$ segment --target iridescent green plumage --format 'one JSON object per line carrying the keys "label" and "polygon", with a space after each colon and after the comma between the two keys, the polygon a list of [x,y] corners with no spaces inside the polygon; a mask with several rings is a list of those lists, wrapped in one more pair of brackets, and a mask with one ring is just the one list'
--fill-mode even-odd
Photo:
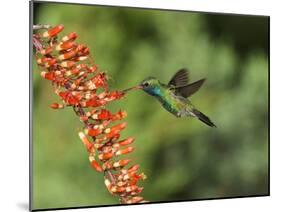
{"label": "iridescent green plumage", "polygon": [[153,77],[149,77],[142,81],[140,85],[133,88],[143,89],[142,90],[158,99],[164,108],[175,116],[180,117],[188,116],[195,117],[211,127],[215,127],[215,124],[205,115],[196,109],[188,99],[188,97],[195,93],[201,87],[205,80],[206,79],[202,79],[188,85],[188,73],[186,69],[181,69],[175,74],[167,85],[162,83],[157,79]]}
{"label": "iridescent green plumage", "polygon": [[167,85],[161,83],[158,79],[150,77],[142,81],[141,85],[143,85],[143,90],[149,94],[156,97],[160,102],[164,108],[174,115],[178,117],[184,116],[185,115],[189,115],[189,111],[191,112],[193,108],[192,104],[190,102],[187,98],[182,97],[175,94],[175,89]]}

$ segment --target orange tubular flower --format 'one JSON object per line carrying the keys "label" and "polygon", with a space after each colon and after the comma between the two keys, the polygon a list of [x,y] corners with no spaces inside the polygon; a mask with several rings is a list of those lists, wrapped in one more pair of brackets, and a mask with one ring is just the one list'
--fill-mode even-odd
{"label": "orange tubular flower", "polygon": [[107,74],[100,71],[93,61],[88,47],[74,42],[78,36],[74,31],[59,39],[58,35],[63,31],[64,27],[62,24],[54,27],[33,35],[33,42],[36,49],[36,62],[41,69],[41,76],[46,79],[52,82],[55,92],[61,98],[61,103],[54,103],[49,106],[54,109],[62,109],[68,106],[73,107],[76,114],[84,125],[84,129],[78,133],[78,134],[88,153],[91,167],[98,172],[103,172],[105,177],[104,182],[106,187],[111,194],[119,197],[120,203],[126,204],[141,203],[146,202],[143,197],[139,196],[143,188],[138,186],[137,183],[140,179],[144,180],[147,177],[142,173],[138,174],[139,165],[134,165],[127,169],[124,167],[132,161],[129,159],[117,159],[121,155],[126,155],[133,151],[135,147],[129,146],[134,142],[134,138],[130,137],[119,141],[120,133],[128,125],[124,122],[111,124],[126,117],[126,112],[121,110],[115,113],[105,109],[105,105],[112,101],[122,98],[125,94],[119,91],[108,91]]}

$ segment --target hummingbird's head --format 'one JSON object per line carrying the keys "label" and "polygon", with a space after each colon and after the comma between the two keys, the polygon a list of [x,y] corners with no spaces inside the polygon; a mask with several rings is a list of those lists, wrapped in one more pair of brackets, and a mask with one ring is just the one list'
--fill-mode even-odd
{"label": "hummingbird's head", "polygon": [[160,81],[157,78],[153,77],[149,77],[145,79],[138,85],[124,90],[123,91],[123,92],[127,92],[131,90],[141,89],[145,91],[147,93],[154,96],[159,96],[161,91],[160,89],[161,85]]}
{"label": "hummingbird's head", "polygon": [[149,77],[145,79],[140,83],[139,88],[143,90],[149,94],[155,96],[160,95],[160,83],[161,85],[160,81],[157,78],[153,77]]}

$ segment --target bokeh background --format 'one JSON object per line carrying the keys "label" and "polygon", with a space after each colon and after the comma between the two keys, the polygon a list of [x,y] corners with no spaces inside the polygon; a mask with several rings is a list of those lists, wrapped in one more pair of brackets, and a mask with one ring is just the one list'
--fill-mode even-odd
{"label": "bokeh background", "polygon": [[[78,42],[88,45],[96,63],[111,76],[110,85],[111,89],[122,89],[135,85],[148,76],[158,77],[162,82],[167,82],[178,69],[186,67],[190,70],[191,82],[206,76],[207,80],[199,92],[192,96],[191,100],[195,106],[206,114],[214,121],[218,128],[210,128],[197,120],[185,118],[179,119],[164,110],[156,100],[141,91],[132,92],[125,98],[110,105],[111,110],[124,109],[129,114],[126,119],[128,126],[123,132],[123,137],[130,136],[137,137],[134,146],[136,150],[128,156],[139,164],[149,178],[142,183],[144,187],[143,196],[153,202],[261,195],[268,195],[268,135],[268,71],[268,38],[269,18],[265,17],[168,11],[111,7],[47,3],[35,3],[34,12],[34,24],[65,25],[64,34],[75,30],[79,36]],[[103,183],[103,176],[90,168],[86,152],[77,134],[82,125],[74,114],[71,108],[60,110],[49,109],[50,104],[58,101],[58,97],[54,94],[50,83],[39,76],[38,67],[33,63],[33,208],[75,207],[80,206],[118,204],[118,200],[109,194]]]}

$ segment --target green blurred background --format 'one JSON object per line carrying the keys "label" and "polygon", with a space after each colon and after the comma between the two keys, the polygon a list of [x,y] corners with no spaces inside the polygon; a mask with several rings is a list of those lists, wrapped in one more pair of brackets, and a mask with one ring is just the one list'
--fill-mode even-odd
{"label": "green blurred background", "polygon": [[[179,119],[164,110],[156,100],[140,91],[131,92],[125,99],[112,103],[109,107],[114,111],[121,108],[127,111],[128,115],[126,119],[128,126],[121,137],[134,136],[136,151],[127,156],[139,164],[149,178],[142,183],[144,187],[143,196],[151,202],[259,195],[268,195],[268,53],[268,29],[269,21],[268,17],[225,15],[110,7],[47,3],[35,3],[34,24],[65,25],[64,34],[75,30],[79,36],[78,42],[88,45],[96,63],[111,76],[110,85],[112,90],[125,88],[135,85],[148,76],[158,77],[162,82],[168,82],[171,76],[180,68],[187,67],[190,71],[192,82],[206,76],[207,81],[198,93],[191,98],[194,105],[214,121],[218,128],[210,128],[197,120],[185,118]],[[82,126],[72,109],[56,110],[49,109],[49,104],[59,101],[52,89],[51,83],[41,78],[38,68],[34,62],[33,82],[33,208],[73,207],[78,206],[118,204],[118,199],[109,194],[103,183],[103,176],[90,168],[86,152],[78,137],[77,132]]]}

